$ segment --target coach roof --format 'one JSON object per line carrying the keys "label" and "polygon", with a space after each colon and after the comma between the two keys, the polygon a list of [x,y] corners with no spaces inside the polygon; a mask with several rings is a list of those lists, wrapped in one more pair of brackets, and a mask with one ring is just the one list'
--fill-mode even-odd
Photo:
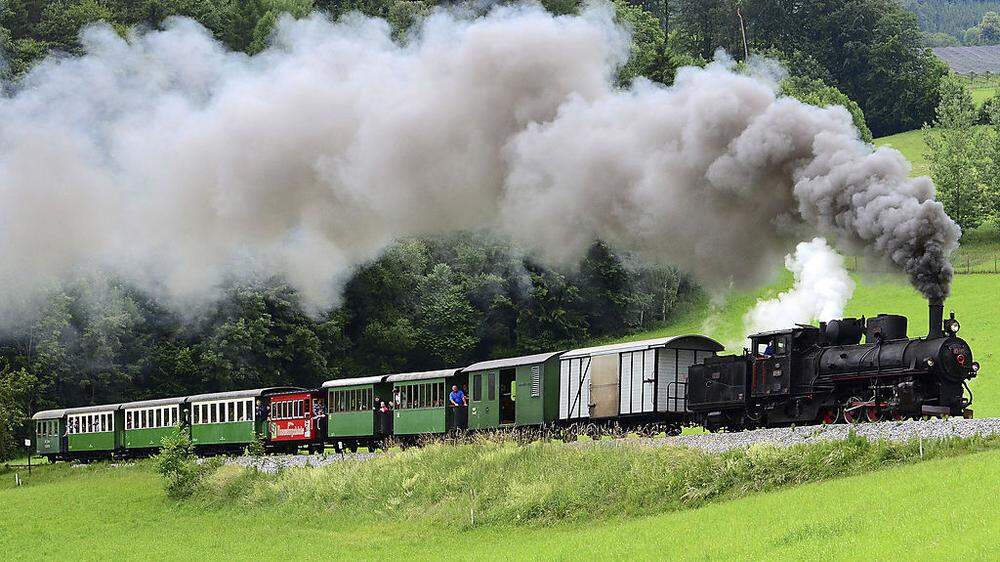
{"label": "coach roof", "polygon": [[269,387],[264,388],[213,393],[191,396],[186,399],[188,403],[235,399],[253,397],[258,397],[266,393],[273,392],[304,390],[296,387]]}
{"label": "coach roof", "polygon": [[722,351],[725,347],[713,339],[701,335],[689,334],[629,342],[571,350],[562,355],[561,359],[567,359],[624,352],[639,351],[664,347],[683,348],[685,344],[697,346],[694,348],[715,351]]}
{"label": "coach roof", "polygon": [[65,415],[66,411],[65,409],[54,409],[50,410],[46,410],[37,412],[32,416],[31,420],[40,420],[61,419]]}
{"label": "coach roof", "polygon": [[322,388],[328,388],[361,385],[378,384],[385,381],[387,377],[386,375],[379,375],[377,376],[371,376],[355,378],[338,379],[327,381],[322,384]]}
{"label": "coach roof", "polygon": [[389,375],[385,378],[385,382],[393,382],[417,380],[422,380],[442,378],[453,376],[462,370],[454,367],[453,369],[447,369],[417,372],[405,373]]}
{"label": "coach roof", "polygon": [[167,398],[132,402],[123,404],[123,408],[128,409],[136,409],[141,408],[174,405],[183,403],[189,398],[185,397],[174,397],[170,398]]}
{"label": "coach roof", "polygon": [[508,358],[483,361],[472,365],[462,370],[466,372],[479,371],[495,369],[512,368],[520,366],[543,363],[554,357],[559,355],[564,352],[560,351],[532,355]]}

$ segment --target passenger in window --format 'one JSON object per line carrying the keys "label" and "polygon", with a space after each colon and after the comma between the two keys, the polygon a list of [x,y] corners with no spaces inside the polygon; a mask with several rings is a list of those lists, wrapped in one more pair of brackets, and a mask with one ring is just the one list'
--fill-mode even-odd
{"label": "passenger in window", "polygon": [[395,388],[393,391],[393,398],[392,400],[395,405],[397,408],[401,405],[401,401],[400,392],[399,388]]}
{"label": "passenger in window", "polygon": [[450,405],[453,407],[460,407],[466,405],[467,403],[464,392],[456,385],[452,385],[452,390],[449,396]]}
{"label": "passenger in window", "polygon": [[387,404],[384,401],[380,402],[379,411],[384,414],[389,412],[391,410],[390,409]]}
{"label": "passenger in window", "polygon": [[768,341],[767,345],[763,353],[763,357],[768,358],[773,357],[775,353],[775,342],[773,339]]}
{"label": "passenger in window", "polygon": [[467,407],[468,403],[468,398],[469,394],[468,393],[467,384],[463,384],[462,387],[462,399],[463,397],[462,405]]}

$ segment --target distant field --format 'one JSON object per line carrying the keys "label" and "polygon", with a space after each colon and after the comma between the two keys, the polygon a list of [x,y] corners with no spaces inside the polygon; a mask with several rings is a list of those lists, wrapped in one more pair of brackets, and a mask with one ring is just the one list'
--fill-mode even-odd
{"label": "distant field", "polygon": [[[946,303],[946,311],[954,310],[963,327],[960,335],[968,340],[982,368],[981,375],[972,381],[971,387],[975,395],[974,409],[977,416],[1000,416],[1000,357],[1000,275],[975,274],[956,276],[951,297]],[[791,284],[791,275],[787,274],[770,286],[753,293],[735,293],[714,304],[706,297],[680,311],[674,322],[660,329],[622,339],[636,339],[684,333],[704,333],[722,342],[732,352],[737,351],[743,346],[743,316],[759,298],[772,298]],[[882,313],[894,313],[906,315],[910,318],[909,334],[916,337],[927,333],[927,302],[901,278],[892,276],[855,276],[857,288],[845,314],[858,316]]]}

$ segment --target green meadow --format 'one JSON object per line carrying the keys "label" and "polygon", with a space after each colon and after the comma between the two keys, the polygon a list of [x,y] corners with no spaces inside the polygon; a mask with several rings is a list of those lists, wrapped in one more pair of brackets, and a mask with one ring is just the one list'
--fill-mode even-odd
{"label": "green meadow", "polygon": [[[908,552],[920,552],[923,559],[995,559],[1000,553],[994,534],[1000,519],[1000,442],[997,438],[889,446],[855,439],[837,444],[801,445],[786,451],[762,447],[717,457],[692,451],[502,443],[455,446],[437,445],[367,462],[350,462],[319,469],[296,469],[271,477],[225,467],[207,485],[208,491],[185,503],[167,499],[149,461],[131,465],[47,466],[35,472],[22,487],[13,487],[13,474],[0,474],[0,547],[6,560],[95,560],[118,559],[194,560],[308,558],[349,560],[403,557],[408,560],[468,559],[477,560],[532,559],[581,560],[632,559],[821,559],[858,557],[893,560]],[[567,507],[572,509],[554,518],[548,515]]]}

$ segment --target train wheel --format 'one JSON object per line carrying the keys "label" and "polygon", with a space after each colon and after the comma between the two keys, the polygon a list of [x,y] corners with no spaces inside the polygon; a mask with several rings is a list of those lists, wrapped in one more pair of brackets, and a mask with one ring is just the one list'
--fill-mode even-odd
{"label": "train wheel", "polygon": [[839,421],[840,417],[840,410],[835,405],[834,407],[824,408],[821,413],[820,420],[823,424],[829,424],[827,425],[835,424]]}
{"label": "train wheel", "polygon": [[844,421],[851,424],[859,423],[862,419],[864,406],[856,405],[862,402],[860,398],[855,396],[848,399],[843,408],[843,413]]}
{"label": "train wheel", "polygon": [[883,416],[881,409],[877,406],[869,406],[864,408],[865,417],[867,421],[872,423],[881,421]]}
{"label": "train wheel", "polygon": [[591,423],[586,426],[585,433],[589,438],[595,441],[599,441],[602,437],[602,433],[601,429],[597,424]]}
{"label": "train wheel", "polygon": [[666,432],[665,432],[667,436],[678,436],[682,434],[682,428],[678,425],[671,425],[667,427]]}

